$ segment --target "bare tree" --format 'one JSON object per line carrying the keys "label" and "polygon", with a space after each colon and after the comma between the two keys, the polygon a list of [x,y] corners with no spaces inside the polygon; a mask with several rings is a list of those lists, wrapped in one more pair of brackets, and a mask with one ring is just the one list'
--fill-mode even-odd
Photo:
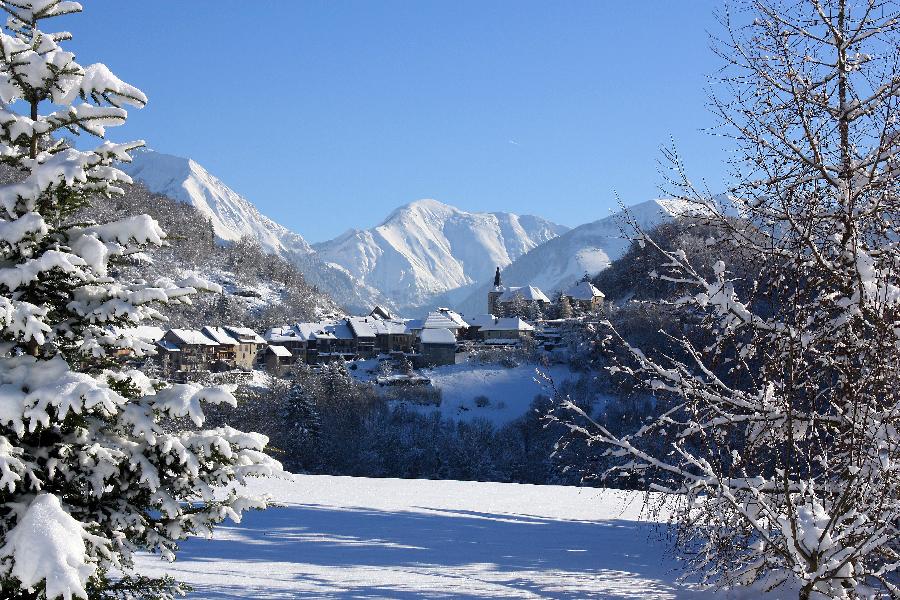
{"label": "bare tree", "polygon": [[622,457],[606,475],[640,476],[663,497],[680,528],[684,548],[713,585],[794,591],[800,599],[900,597],[896,571],[900,565],[900,280],[900,194],[898,188],[898,104],[900,93],[897,4],[880,0],[758,0],[733,6],[721,16],[727,35],[715,45],[727,62],[712,105],[739,148],[729,202],[741,215],[733,218],[709,193],[693,188],[674,154],[676,194],[717,227],[707,245],[744,252],[763,265],[752,281],[737,282],[731,265],[718,260],[711,274],[694,266],[685,251],[666,249],[639,232],[639,241],[657,251],[662,265],[654,275],[690,290],[675,304],[703,318],[702,335],[673,339],[672,351],[650,353],[631,346],[609,325],[602,340],[618,359],[611,369],[633,376],[669,405],[664,413],[630,435],[616,435],[571,403],[555,413],[578,436],[610,447],[610,455]]}

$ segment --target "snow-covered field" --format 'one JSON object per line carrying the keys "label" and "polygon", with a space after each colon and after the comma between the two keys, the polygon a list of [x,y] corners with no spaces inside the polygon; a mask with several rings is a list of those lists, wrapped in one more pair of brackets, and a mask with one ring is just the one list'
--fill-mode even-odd
{"label": "snow-covered field", "polygon": [[[440,409],[444,417],[458,419],[484,418],[496,424],[502,424],[524,415],[537,394],[551,395],[545,384],[537,375],[535,364],[525,364],[510,368],[495,364],[482,365],[475,362],[463,362],[458,364],[423,370],[422,374],[431,379],[433,385],[441,390],[442,400]],[[557,385],[567,379],[578,377],[566,367],[557,365],[549,368],[541,367],[541,371],[552,377]],[[475,398],[480,396],[488,397],[489,404],[482,407],[476,406]]]}
{"label": "snow-covered field", "polygon": [[284,506],[246,515],[242,524],[221,526],[212,540],[192,539],[183,544],[179,559],[170,565],[150,556],[140,557],[139,568],[148,575],[168,574],[195,587],[188,599],[391,598],[425,598],[710,599],[714,596],[677,583],[678,565],[667,553],[663,527],[640,519],[642,495],[612,490],[492,483],[313,476],[296,476],[293,481],[260,480],[253,487],[268,492]]}

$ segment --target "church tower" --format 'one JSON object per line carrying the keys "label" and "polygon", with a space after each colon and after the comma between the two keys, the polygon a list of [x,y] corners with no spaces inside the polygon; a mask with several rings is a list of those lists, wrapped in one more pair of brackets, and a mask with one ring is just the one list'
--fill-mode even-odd
{"label": "church tower", "polygon": [[500,268],[501,267],[497,266],[494,278],[494,284],[492,288],[488,293],[488,313],[497,316],[499,311],[498,300],[506,290],[502,284]]}

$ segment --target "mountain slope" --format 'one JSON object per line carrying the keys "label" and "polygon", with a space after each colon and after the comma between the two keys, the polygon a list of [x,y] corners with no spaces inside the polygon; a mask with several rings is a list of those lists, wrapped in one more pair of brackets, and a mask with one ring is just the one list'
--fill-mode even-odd
{"label": "mountain slope", "polygon": [[401,306],[419,306],[439,294],[464,287],[492,274],[496,266],[504,267],[528,251],[566,231],[564,227],[534,216],[520,216],[508,213],[470,213],[434,200],[420,200],[398,208],[379,226],[365,230],[351,230],[333,240],[314,245],[314,249],[323,260],[340,266],[361,282],[378,290]]}
{"label": "mountain slope", "polygon": [[[503,270],[502,276],[504,284],[518,286],[535,285],[552,297],[553,292],[561,290],[574,283],[586,273],[594,274],[606,268],[614,260],[623,255],[629,246],[634,230],[628,223],[627,214],[642,230],[648,230],[659,224],[697,209],[685,201],[657,199],[637,204],[603,219],[576,227],[544,243],[521,256]],[[454,305],[466,314],[484,313],[486,309],[486,294],[492,282],[483,277],[480,285],[474,287],[465,298]]]}
{"label": "mountain slope", "polygon": [[200,214],[210,220],[216,237],[222,243],[232,243],[246,237],[258,243],[264,252],[277,255],[296,265],[303,273],[307,281],[335,298],[339,298],[342,305],[351,312],[367,312],[376,304],[391,304],[375,290],[357,281],[344,269],[321,262],[303,237],[261,214],[251,202],[238,194],[192,159],[165,154],[149,150],[134,152],[133,163],[120,165],[123,170],[154,193],[164,195],[194,207]]}
{"label": "mountain slope", "polygon": [[224,241],[233,242],[245,237],[255,239],[266,252],[283,255],[296,253],[307,254],[311,252],[310,246],[302,237],[261,214],[253,204],[232,190],[193,160],[149,150],[134,152],[133,163],[122,165],[123,170],[133,178],[139,180],[152,191],[192,205],[202,214],[210,219],[217,237]]}

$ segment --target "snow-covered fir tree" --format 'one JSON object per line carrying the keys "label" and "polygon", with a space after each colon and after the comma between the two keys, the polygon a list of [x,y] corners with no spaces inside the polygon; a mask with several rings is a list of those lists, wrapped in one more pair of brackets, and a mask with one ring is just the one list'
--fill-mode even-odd
{"label": "snow-covered fir tree", "polygon": [[741,150],[730,200],[742,216],[734,219],[706,192],[694,188],[675,160],[679,196],[696,204],[696,214],[707,215],[714,231],[704,243],[721,255],[744,253],[760,266],[749,281],[735,281],[736,271],[723,260],[706,272],[682,249],[669,249],[645,235],[638,240],[657,252],[660,264],[654,275],[688,291],[675,305],[703,324],[666,349],[632,347],[612,325],[604,329],[600,340],[618,362],[611,371],[632,375],[669,406],[667,412],[628,435],[617,435],[571,404],[566,407],[578,417],[560,416],[580,438],[608,446],[620,460],[610,473],[642,478],[655,489],[667,491],[687,550],[712,583],[722,586],[756,586],[803,599],[900,597],[900,387],[900,110],[900,6],[879,0],[751,0],[723,14],[727,33],[719,48],[728,65],[714,105]]}
{"label": "snow-covered fir tree", "polygon": [[[239,519],[245,509],[265,507],[265,500],[244,495],[240,484],[249,476],[280,473],[280,466],[264,453],[265,437],[224,427],[203,431],[203,403],[234,403],[227,389],[165,384],[119,365],[123,354],[142,356],[152,349],[129,334],[129,327],[161,316],[159,306],[190,302],[190,295],[206,285],[200,281],[120,281],[113,266],[134,252],[165,244],[165,234],[154,220],[144,215],[104,224],[75,219],[95,196],[116,194],[129,179],[114,165],[141,143],[116,144],[105,140],[106,127],[121,125],[128,115],[123,106],[143,107],[147,100],[141,91],[117,78],[101,63],[82,66],[61,45],[71,34],[40,27],[54,18],[82,11],[79,3],[59,0],[0,0],[8,20],[0,36],[0,161],[20,171],[19,182],[0,186],[0,490],[0,596],[6,599],[164,597],[175,589],[169,581],[148,581],[132,575],[132,554],[141,549],[173,558],[177,541],[191,534],[204,534],[225,518]],[[62,135],[80,133],[101,138],[94,150],[78,150],[61,141]],[[124,573],[125,578],[110,579],[109,572]]]}

